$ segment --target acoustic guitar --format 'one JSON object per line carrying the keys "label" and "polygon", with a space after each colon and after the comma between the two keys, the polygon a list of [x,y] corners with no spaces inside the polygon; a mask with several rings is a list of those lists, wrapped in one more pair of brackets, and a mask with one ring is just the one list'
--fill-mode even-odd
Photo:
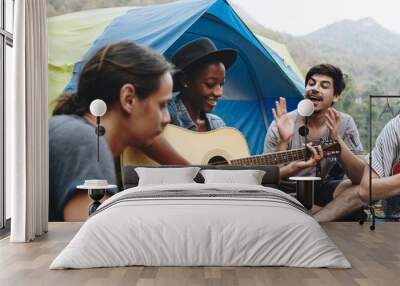
{"label": "acoustic guitar", "polygon": [[[260,155],[250,156],[250,154],[246,139],[241,132],[234,128],[225,127],[205,132],[197,132],[186,129],[170,124],[165,129],[164,136],[176,151],[193,165],[221,165],[225,164],[238,165],[277,165],[289,163],[293,161],[304,160],[306,155],[308,155],[308,149],[304,148],[295,149]],[[130,147],[125,150],[122,157],[122,165],[159,165],[138,149]],[[336,156],[340,154],[340,146],[335,140],[321,145],[325,157]]]}
{"label": "acoustic guitar", "polygon": [[[249,150],[245,137],[237,129],[226,127],[206,132],[197,132],[189,130],[173,125],[168,125],[163,133],[165,137],[175,150],[192,164],[197,165],[220,165],[224,164],[241,165],[278,165],[305,159],[307,148],[296,149],[261,155],[251,156]],[[88,215],[88,205],[92,202],[86,192],[77,190],[73,197],[69,200],[64,208],[64,217],[65,221],[83,221],[87,219]],[[138,149],[130,147],[125,150],[122,157],[122,166],[129,165],[159,165]],[[335,156],[340,154],[340,145],[336,142],[328,142],[322,145],[325,157]]]}

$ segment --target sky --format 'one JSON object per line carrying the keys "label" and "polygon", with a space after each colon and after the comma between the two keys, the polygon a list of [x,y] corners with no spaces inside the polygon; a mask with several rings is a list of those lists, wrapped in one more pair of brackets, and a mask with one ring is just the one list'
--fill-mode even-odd
{"label": "sky", "polygon": [[312,32],[332,23],[345,19],[349,19],[356,20],[367,17],[372,17],[377,23],[394,32],[400,34],[400,0],[294,0],[229,0],[237,4],[241,7],[258,22],[262,24],[266,27],[277,31],[284,32],[297,36],[304,35]]}

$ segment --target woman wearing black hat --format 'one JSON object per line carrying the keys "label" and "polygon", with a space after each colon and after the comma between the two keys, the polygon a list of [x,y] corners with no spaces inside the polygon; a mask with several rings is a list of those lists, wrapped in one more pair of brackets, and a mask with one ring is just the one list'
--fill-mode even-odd
{"label": "woman wearing black hat", "polygon": [[[215,107],[219,98],[222,96],[222,89],[225,79],[225,70],[229,68],[235,61],[237,57],[237,52],[232,49],[224,49],[218,50],[213,42],[207,38],[202,38],[191,42],[180,48],[172,57],[172,61],[178,70],[174,75],[174,91],[179,91],[168,103],[168,110],[170,114],[172,124],[196,131],[206,131],[225,126],[225,124],[221,118],[211,113]],[[162,134],[154,139],[151,145],[142,146],[141,150],[148,156],[162,165],[187,165],[190,163],[184,158],[171,146]]]}
{"label": "woman wearing black hat", "polygon": [[[235,61],[237,57],[237,52],[232,49],[222,49],[218,50],[213,42],[207,38],[201,38],[188,43],[182,47],[173,55],[171,60],[177,70],[173,76],[174,86],[173,91],[178,92],[169,100],[168,107],[171,119],[170,123],[181,127],[195,131],[208,131],[225,126],[224,121],[215,114],[211,114],[222,94],[223,85],[225,81],[225,72]],[[145,154],[161,164],[171,164],[186,165],[190,163],[177,153],[175,149],[171,146],[163,136],[159,136],[152,145],[144,148]]]}
{"label": "woman wearing black hat", "polygon": [[218,50],[213,42],[207,38],[200,38],[189,43],[179,49],[172,57],[172,63],[176,66],[177,70],[174,76],[174,91],[180,92],[173,96],[168,105],[171,118],[171,123],[194,131],[207,131],[225,126],[225,124],[221,118],[211,113],[214,109],[219,99],[223,94],[223,85],[225,81],[225,72],[235,61],[237,57],[237,52],[232,49],[222,49]]}

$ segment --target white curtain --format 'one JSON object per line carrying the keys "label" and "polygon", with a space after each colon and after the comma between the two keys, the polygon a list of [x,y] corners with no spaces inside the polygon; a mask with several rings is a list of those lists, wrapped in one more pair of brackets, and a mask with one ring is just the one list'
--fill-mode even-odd
{"label": "white curtain", "polygon": [[48,103],[47,80],[47,33],[46,0],[19,0],[15,2],[14,43],[13,53],[14,59],[13,84],[13,93],[11,97],[6,98],[6,187],[11,190],[11,233],[10,242],[28,242],[48,231],[48,130],[47,107]]}

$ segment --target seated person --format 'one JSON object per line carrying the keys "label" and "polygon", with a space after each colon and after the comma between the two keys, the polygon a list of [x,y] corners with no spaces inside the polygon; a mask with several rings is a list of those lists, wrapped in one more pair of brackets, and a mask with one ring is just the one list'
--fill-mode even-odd
{"label": "seated person", "polygon": [[[309,132],[307,138],[308,142],[312,142],[315,146],[327,141],[331,134],[326,116],[332,112],[332,107],[339,99],[341,94],[345,87],[344,77],[342,71],[338,68],[329,64],[322,64],[313,67],[308,71],[305,81],[305,98],[310,99],[314,105],[314,112],[309,118],[308,124]],[[304,137],[299,135],[298,128],[304,124],[304,118],[298,114],[297,110],[288,113],[286,107],[286,102],[283,97],[276,104],[276,109],[273,109],[274,120],[270,126],[266,135],[264,151],[266,153],[301,148],[305,143]],[[363,148],[359,138],[359,134],[353,118],[346,113],[334,111],[339,115],[340,123],[338,127],[338,132],[340,136],[353,153],[359,155],[363,154]],[[295,168],[289,165],[282,168],[281,173],[282,178],[295,174],[299,176],[318,176],[323,178],[327,177],[335,162],[328,159],[324,159],[314,168]],[[333,194],[341,180],[335,180],[333,181],[324,181],[317,186],[315,194],[315,204],[321,207],[325,205],[333,199]],[[347,162],[340,156],[339,161],[344,171],[347,171]]]}
{"label": "seated person", "polygon": [[[172,93],[172,86],[171,65],[160,55],[148,49],[130,42],[118,42],[105,46],[95,53],[86,63],[80,75],[78,89],[76,94],[65,94],[57,99],[53,115],[49,121],[49,161],[50,165],[49,216],[51,221],[63,220],[63,210],[66,203],[76,192],[76,186],[82,184],[85,179],[107,179],[110,184],[116,184],[116,175],[114,163],[114,158],[118,157],[127,146],[142,147],[150,145],[156,137],[160,135],[164,128],[170,120],[167,105]],[[95,99],[102,99],[107,105],[107,112],[102,118],[102,124],[106,130],[105,136],[100,137],[100,162],[97,162],[95,127],[96,121],[89,111],[90,103]]]}
{"label": "seated person", "polygon": [[237,52],[232,49],[217,49],[214,43],[209,38],[200,38],[189,43],[179,49],[172,57],[172,62],[178,70],[173,76],[174,84],[174,91],[178,91],[169,102],[168,107],[171,117],[171,123],[194,131],[207,131],[225,126],[225,124],[221,118],[211,113],[217,104],[219,98],[223,96],[223,87],[225,80],[225,72],[235,61],[237,57]]}
{"label": "seated person", "polygon": [[[214,110],[219,98],[223,96],[223,85],[225,81],[225,72],[235,61],[238,53],[232,49],[224,49],[218,50],[212,41],[207,38],[202,38],[190,42],[176,51],[172,58],[172,62],[178,70],[173,76],[174,84],[174,91],[177,91],[169,102],[168,107],[171,118],[171,123],[178,126],[195,131],[207,131],[226,126],[224,122],[220,117],[210,113]],[[313,155],[308,162],[297,162],[290,165],[296,168],[303,168],[313,166],[322,158],[322,151],[319,156],[314,148],[309,147]],[[165,152],[165,140],[160,136],[152,145],[147,148],[147,153],[161,153]],[[160,150],[164,147],[164,151]]]}
{"label": "seated person", "polygon": [[[371,153],[372,159],[372,201],[383,200],[383,203],[386,216],[400,217],[400,207],[398,203],[400,195],[400,174],[393,174],[393,168],[400,160],[400,116],[398,115],[386,124],[383,130],[379,134],[374,147]],[[314,214],[315,219],[321,222],[331,221],[348,214],[355,210],[367,205],[369,200],[369,175],[370,167],[366,161],[359,159],[351,153],[337,134],[334,135],[340,140],[342,147],[342,151],[351,165],[349,169],[352,173],[351,180],[344,181],[339,185],[332,201],[319,211]],[[338,117],[332,117],[331,124],[333,130],[338,124]]]}
{"label": "seated person", "polygon": [[[171,60],[177,69],[173,77],[174,86],[173,89],[177,93],[168,101],[168,108],[170,115],[172,124],[194,131],[207,131],[226,126],[224,121],[216,115],[211,113],[217,104],[218,99],[223,95],[223,85],[225,81],[225,72],[235,61],[237,57],[237,52],[232,49],[217,49],[214,43],[209,38],[200,38],[188,43],[176,51]],[[145,148],[145,154],[153,158],[158,158],[157,162],[161,164],[171,164],[171,160],[185,166],[190,163],[179,155],[169,143],[165,137],[162,135],[157,137],[151,145]],[[125,160],[130,162],[130,157]]]}

